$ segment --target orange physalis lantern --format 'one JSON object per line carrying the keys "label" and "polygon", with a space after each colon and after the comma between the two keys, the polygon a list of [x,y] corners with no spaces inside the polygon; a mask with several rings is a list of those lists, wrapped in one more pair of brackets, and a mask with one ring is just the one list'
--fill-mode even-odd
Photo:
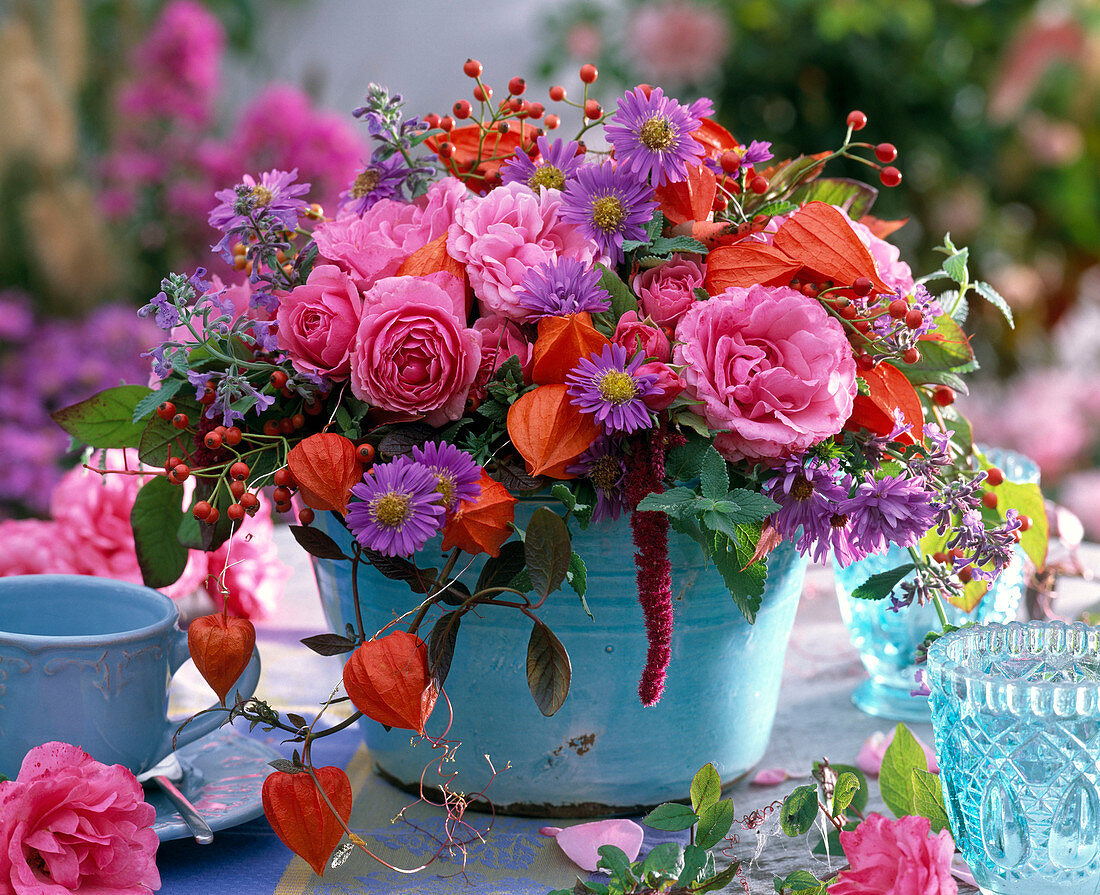
{"label": "orange physalis lantern", "polygon": [[343,681],[347,694],[357,709],[374,720],[387,726],[410,729],[424,735],[424,726],[433,709],[438,693],[428,669],[427,647],[415,634],[398,630],[377,639],[365,642],[352,653],[344,666]]}
{"label": "orange physalis lantern", "polygon": [[[262,789],[262,804],[266,818],[279,839],[292,851],[307,861],[316,873],[323,876],[328,860],[344,833],[344,828],[320,793],[312,776],[307,772],[289,773],[276,771],[265,779]],[[346,825],[350,817],[353,803],[352,789],[347,775],[338,767],[326,766],[313,770],[323,791]]]}

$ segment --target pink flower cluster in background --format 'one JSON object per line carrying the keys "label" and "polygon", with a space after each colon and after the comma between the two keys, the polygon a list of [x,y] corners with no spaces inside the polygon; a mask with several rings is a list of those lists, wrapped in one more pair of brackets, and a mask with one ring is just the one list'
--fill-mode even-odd
{"label": "pink flower cluster in background", "polygon": [[[732,45],[726,16],[714,6],[687,0],[665,0],[636,6],[627,25],[624,43],[640,73],[653,80],[673,85],[699,84],[717,77]],[[590,51],[585,56],[596,55]]]}
{"label": "pink flower cluster in background", "polygon": [[[49,573],[94,575],[141,583],[142,577],[135,550],[129,514],[144,477],[123,474],[101,475],[78,467],[65,475],[52,492],[50,520],[0,520],[0,542],[6,546],[0,554],[0,576]],[[181,579],[163,592],[175,599],[185,598],[201,588],[219,608],[224,597],[232,614],[248,618],[264,618],[274,610],[290,574],[289,568],[279,561],[273,539],[270,505],[261,493],[259,510],[254,517],[245,517],[240,533],[212,554],[193,549]],[[105,459],[106,469],[138,469],[135,459],[121,451],[109,451]]]}
{"label": "pink flower cluster in background", "polygon": [[26,755],[16,780],[0,782],[0,890],[29,895],[60,892],[110,893],[114,895],[144,895],[162,884],[154,859],[160,841],[152,828],[157,813],[144,799],[142,788],[132,773],[121,765],[106,766],[76,747],[65,743],[51,742],[35,747]]}

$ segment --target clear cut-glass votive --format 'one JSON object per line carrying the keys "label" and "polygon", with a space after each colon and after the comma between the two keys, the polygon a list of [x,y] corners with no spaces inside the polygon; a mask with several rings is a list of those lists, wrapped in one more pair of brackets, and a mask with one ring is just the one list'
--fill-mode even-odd
{"label": "clear cut-glass votive", "polygon": [[956,843],[983,892],[1001,895],[1095,895],[1100,892],[1100,629],[1058,621],[971,626],[941,637],[929,649],[926,679],[931,690],[932,719],[945,804]]}

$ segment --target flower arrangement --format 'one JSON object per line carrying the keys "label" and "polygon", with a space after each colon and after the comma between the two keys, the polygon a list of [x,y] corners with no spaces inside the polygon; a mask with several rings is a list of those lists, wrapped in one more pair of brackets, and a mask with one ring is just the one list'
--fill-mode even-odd
{"label": "flower arrangement", "polygon": [[[585,597],[585,560],[572,549],[570,526],[629,525],[637,551],[637,585],[650,646],[638,693],[645,706],[660,700],[669,661],[673,616],[668,539],[672,529],[696,540],[750,623],[761,605],[769,552],[783,539],[817,560],[832,552],[843,565],[896,544],[910,549],[912,562],[866,583],[861,595],[882,599],[907,575],[894,604],[946,600],[973,606],[1019,543],[1040,554],[1046,529],[1038,489],[1011,484],[977,452],[952,399],[975,362],[961,326],[971,291],[1005,307],[987,284],[970,282],[965,251],[944,240],[944,268],[918,281],[885,237],[900,224],[870,217],[875,187],[822,175],[832,158],[860,159],[888,188],[901,181],[893,145],[859,142],[867,117],[852,111],[838,150],[777,161],[764,141],[740,142],[712,118],[709,99],[685,104],[648,85],[627,91],[608,113],[594,96],[595,66],[581,67],[582,98],[551,87],[560,114],[526,98],[523,78],[512,78],[500,100],[473,59],[464,65],[475,104],[460,99],[446,117],[404,118],[400,98],[373,84],[358,111],[376,146],[333,215],[306,201],[295,171],[264,171],[218,193],[209,222],[222,234],[215,251],[248,278],[231,286],[175,273],[140,314],[155,318],[166,338],[152,349],[155,385],[114,388],[55,415],[70,435],[100,447],[133,447],[161,472],[142,488],[132,521],[145,582],[166,585],[184,572],[188,545],[217,549],[260,507],[259,489],[272,484],[275,510],[290,514],[297,491],[296,539],[315,556],[352,562],[411,585],[410,610],[381,633],[356,625],[305,641],[318,652],[349,653],[342,684],[355,709],[387,725],[424,732],[449,668],[454,626],[436,625],[425,644],[418,632],[447,605],[450,619],[492,606],[520,611],[533,620],[528,682],[541,711],[553,715],[569,693],[566,649],[537,615],[546,598],[567,583]],[[230,715],[286,730],[303,751],[269,778],[264,805],[279,835],[321,872],[351,810],[342,771],[310,765],[310,743],[327,732],[250,699],[225,706]],[[192,627],[192,656],[224,700],[253,646],[250,624],[222,613]],[[307,802],[326,832],[305,846],[297,820]],[[328,513],[352,535],[347,550],[313,524]],[[461,582],[470,557],[489,557],[475,586]],[[540,504],[524,529],[515,524],[520,496]],[[465,798],[443,800],[459,838]],[[552,139],[567,114],[578,119],[574,139]],[[436,536],[446,555],[439,569],[426,566]],[[936,297],[924,285],[937,277],[954,285]],[[180,485],[195,481],[186,505]]]}

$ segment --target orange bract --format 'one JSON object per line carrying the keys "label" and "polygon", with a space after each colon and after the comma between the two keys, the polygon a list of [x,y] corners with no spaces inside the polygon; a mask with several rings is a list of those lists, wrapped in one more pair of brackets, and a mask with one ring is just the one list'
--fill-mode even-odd
{"label": "orange bract", "polygon": [[[312,777],[307,772],[291,773],[276,771],[265,779],[262,789],[262,804],[266,818],[279,839],[292,851],[307,861],[316,873],[323,876],[328,860],[344,833],[344,828],[326,803]],[[352,789],[346,774],[339,767],[326,766],[314,770],[323,791],[346,825],[350,817],[353,803]]]}
{"label": "orange bract", "polygon": [[318,433],[308,437],[295,446],[288,454],[288,466],[298,486],[301,499],[311,508],[318,511],[334,510],[342,513],[346,512],[351,487],[362,479],[362,465],[358,459],[355,444],[343,436],[333,433]]}
{"label": "orange bract", "polygon": [[688,178],[683,181],[666,184],[656,189],[656,197],[666,218],[673,224],[681,224],[690,221],[704,221],[709,217],[717,190],[715,174],[706,166],[698,165],[687,165]]}
{"label": "orange bract", "polygon": [[493,557],[499,556],[501,545],[512,535],[515,499],[503,485],[493,479],[482,470],[480,479],[481,493],[476,501],[463,501],[448,518],[443,530],[442,550],[446,551],[456,547],[470,554],[485,553]]}
{"label": "orange bract", "polygon": [[[448,254],[446,249],[447,233],[443,233],[436,239],[413,252],[402,264],[395,275],[424,277],[437,272],[445,272],[457,278],[469,292],[469,286],[464,265]],[[467,305],[469,305],[469,294],[467,294]]]}
{"label": "orange bract", "polygon": [[791,258],[783,251],[763,243],[755,242],[741,242],[733,245],[722,245],[712,250],[707,259],[705,287],[709,294],[716,295],[729,288],[735,287],[748,288],[757,284],[772,285],[787,284],[803,265],[799,261]]}
{"label": "orange bract", "polygon": [[531,475],[544,475],[559,479],[570,479],[576,476],[566,471],[592,444],[601,432],[592,415],[583,413],[572,404],[565,384],[555,383],[542,386],[521,396],[510,408],[507,419],[508,432],[514,446],[523,458]]}
{"label": "orange bract", "polygon": [[195,619],[188,626],[188,649],[196,668],[218,696],[223,706],[229,690],[247,666],[255,645],[255,628],[250,620],[217,613]]}
{"label": "orange bract", "polygon": [[868,383],[870,395],[857,395],[854,401],[853,411],[843,428],[857,432],[863,427],[879,435],[887,435],[893,430],[895,411],[900,411],[904,422],[912,425],[910,432],[900,435],[897,440],[902,443],[909,444],[923,441],[923,411],[920,400],[913,386],[901,371],[887,362],[880,362],[872,370],[858,374]]}
{"label": "orange bract", "polygon": [[546,317],[538,322],[538,336],[533,348],[532,379],[536,384],[562,383],[581,359],[600,354],[605,346],[611,345],[609,339],[591,326],[591,317],[586,311],[562,317]]}
{"label": "orange bract", "polygon": [[388,726],[414,730],[423,735],[425,724],[433,709],[438,693],[428,670],[427,649],[423,641],[414,634],[399,630],[364,643],[351,654],[344,667],[343,680],[347,694],[357,709],[377,722]]}
{"label": "orange bract", "polygon": [[[474,176],[466,181],[468,187],[477,192],[485,192],[485,179],[496,174],[503,163],[512,157],[521,143],[520,123],[510,120],[508,133],[501,134],[495,129],[484,132],[475,124],[453,128],[449,134],[435,135],[425,140],[424,145],[438,155],[440,143],[448,142],[455,148],[450,158],[441,160],[450,173],[457,175],[473,172]],[[531,145],[534,141],[537,132],[531,125],[523,125],[523,142]],[[480,156],[481,162],[474,167]]]}

